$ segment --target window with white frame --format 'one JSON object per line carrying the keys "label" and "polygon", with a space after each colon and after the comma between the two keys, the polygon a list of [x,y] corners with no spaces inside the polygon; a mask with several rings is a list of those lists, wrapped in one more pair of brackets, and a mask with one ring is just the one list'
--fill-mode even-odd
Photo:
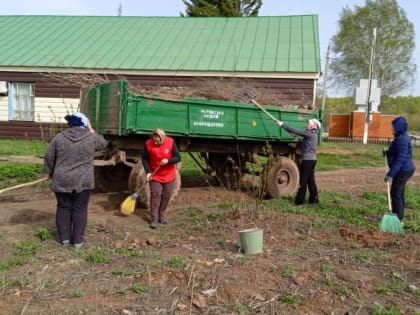
{"label": "window with white frame", "polygon": [[9,82],[9,119],[11,120],[34,121],[34,107],[35,97],[34,88],[34,84],[30,83],[13,82]]}

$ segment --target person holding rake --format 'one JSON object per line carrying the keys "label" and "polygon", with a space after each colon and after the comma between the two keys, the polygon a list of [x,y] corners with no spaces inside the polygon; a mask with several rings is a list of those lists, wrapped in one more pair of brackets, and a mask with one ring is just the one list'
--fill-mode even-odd
{"label": "person holding rake", "polygon": [[301,152],[302,158],[299,168],[299,182],[300,186],[294,200],[294,205],[302,205],[305,200],[306,191],[309,190],[309,203],[314,204],[319,203],[318,195],[318,191],[315,179],[315,168],[317,160],[317,156],[316,154],[318,142],[318,131],[321,127],[321,123],[316,119],[308,119],[305,130],[299,130],[287,125],[281,121],[276,122],[279,127],[281,127],[290,133],[303,137]]}
{"label": "person holding rake", "polygon": [[393,131],[394,139],[391,143],[388,149],[383,152],[386,158],[389,169],[384,178],[385,183],[392,182],[390,191],[392,207],[392,212],[397,215],[401,223],[403,223],[405,206],[405,188],[408,181],[413,175],[415,171],[415,166],[412,157],[412,144],[407,132],[408,130],[408,125],[407,121],[403,116],[399,116],[391,122]]}

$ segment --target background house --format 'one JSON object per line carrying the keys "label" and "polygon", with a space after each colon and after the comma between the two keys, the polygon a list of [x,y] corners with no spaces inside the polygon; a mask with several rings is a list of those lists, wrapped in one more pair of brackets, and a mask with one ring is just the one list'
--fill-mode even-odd
{"label": "background house", "polygon": [[141,93],[168,91],[186,96],[194,89],[220,91],[224,86],[225,94],[234,93],[232,85],[256,89],[259,102],[272,105],[294,105],[310,107],[315,105],[316,83],[320,75],[320,61],[318,27],[318,19],[316,15],[301,16],[205,18],[179,17],[132,17],[86,16],[0,16],[0,26],[3,31],[2,48],[0,52],[0,138],[21,138],[32,139],[49,136],[44,131],[51,130],[51,126],[65,122],[63,118],[66,114],[78,110],[80,90],[85,85],[117,78],[124,78]]}

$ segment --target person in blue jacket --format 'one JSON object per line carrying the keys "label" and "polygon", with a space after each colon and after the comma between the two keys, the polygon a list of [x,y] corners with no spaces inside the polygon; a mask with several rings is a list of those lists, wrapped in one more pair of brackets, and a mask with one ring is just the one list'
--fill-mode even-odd
{"label": "person in blue jacket", "polygon": [[405,188],[408,181],[413,175],[415,171],[415,166],[412,159],[412,144],[407,132],[408,126],[407,120],[403,117],[399,116],[392,121],[392,124],[394,139],[391,143],[388,149],[384,152],[386,156],[389,169],[384,178],[385,182],[389,182],[392,181],[390,193],[391,197],[392,212],[397,215],[401,222],[403,222],[405,206]]}

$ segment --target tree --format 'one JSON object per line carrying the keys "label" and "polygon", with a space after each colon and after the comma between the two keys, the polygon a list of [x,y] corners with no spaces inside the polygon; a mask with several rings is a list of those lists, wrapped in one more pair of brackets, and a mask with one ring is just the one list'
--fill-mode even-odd
{"label": "tree", "polygon": [[360,79],[368,79],[373,33],[373,29],[377,28],[374,69],[372,78],[377,80],[382,95],[394,95],[413,85],[416,69],[412,56],[415,46],[414,40],[415,34],[413,24],[408,20],[404,11],[398,5],[396,0],[367,0],[364,7],[355,6],[355,11],[351,10],[348,6],[343,9],[339,21],[339,31],[332,39],[332,50],[335,55],[332,59],[330,82],[334,82],[333,86],[343,88],[347,92],[352,92],[359,84]]}
{"label": "tree", "polygon": [[[262,0],[190,0],[192,1],[183,0],[184,4],[187,6],[186,11],[186,15],[192,17],[209,17],[213,16],[222,17],[230,17],[253,16],[257,16],[262,5]],[[180,15],[184,16],[183,14]]]}

